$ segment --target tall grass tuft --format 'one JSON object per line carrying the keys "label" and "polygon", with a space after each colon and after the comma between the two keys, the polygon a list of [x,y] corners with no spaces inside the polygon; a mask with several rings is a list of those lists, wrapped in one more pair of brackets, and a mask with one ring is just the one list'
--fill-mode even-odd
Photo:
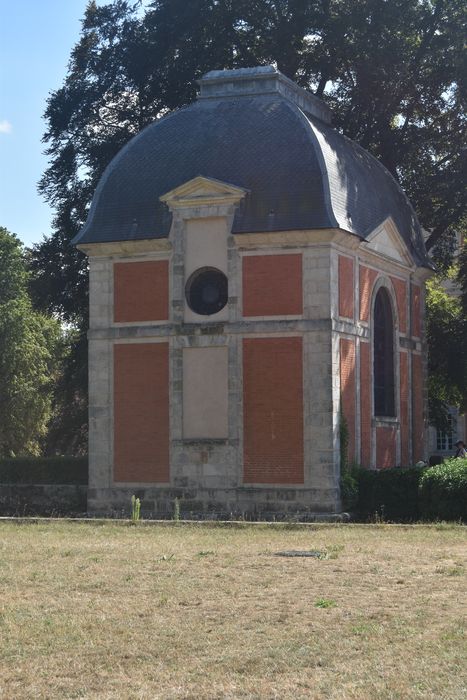
{"label": "tall grass tuft", "polygon": [[180,521],[180,502],[177,496],[174,500],[173,519],[173,520],[177,522]]}
{"label": "tall grass tuft", "polygon": [[138,522],[140,519],[140,514],[141,502],[139,498],[138,498],[134,495],[132,495],[131,502],[131,518],[132,522]]}

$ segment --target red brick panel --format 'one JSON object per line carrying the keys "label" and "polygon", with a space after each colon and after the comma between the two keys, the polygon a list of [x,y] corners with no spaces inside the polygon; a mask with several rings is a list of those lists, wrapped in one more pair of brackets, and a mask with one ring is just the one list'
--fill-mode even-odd
{"label": "red brick panel", "polygon": [[413,423],[413,460],[415,463],[423,459],[423,443],[424,431],[423,408],[423,380],[422,359],[420,355],[412,355],[412,401]]}
{"label": "red brick panel", "polygon": [[350,339],[340,338],[340,376],[341,394],[342,410],[348,425],[349,437],[349,444],[348,455],[350,460],[355,459],[355,438],[356,422],[355,399],[356,382],[355,371],[355,341]]}
{"label": "red brick panel", "polygon": [[400,332],[405,333],[407,329],[407,287],[406,282],[395,277],[391,277],[392,284],[393,284],[396,296],[399,321],[399,328]]}
{"label": "red brick panel", "polygon": [[244,386],[243,391],[244,413],[244,483],[300,484],[304,481],[303,460],[303,399],[302,376],[302,339],[298,337],[281,338],[266,338],[244,339],[243,348],[243,362]]}
{"label": "red brick panel", "polygon": [[360,305],[360,320],[364,321],[368,321],[369,317],[371,297],[374,282],[377,276],[377,271],[362,265],[359,266],[359,283]]}
{"label": "red brick panel", "polygon": [[376,427],[376,465],[377,469],[394,467],[396,462],[396,445],[397,429],[392,427]]}
{"label": "red brick panel", "polygon": [[353,319],[354,315],[354,260],[345,256],[339,255],[338,260],[339,286],[339,314],[340,316]]}
{"label": "red brick panel", "polygon": [[408,356],[406,352],[400,352],[400,414],[401,458],[401,466],[409,466],[409,423],[408,402],[409,398],[408,375]]}
{"label": "red brick panel", "polygon": [[264,316],[299,315],[303,314],[302,289],[302,254],[279,254],[275,255],[243,256],[243,316]]}
{"label": "red brick panel", "polygon": [[169,396],[168,343],[134,343],[114,345],[114,482],[169,482]]}
{"label": "red brick panel", "polygon": [[114,263],[114,322],[132,322],[159,321],[168,319],[168,260],[160,261]]}
{"label": "red brick panel", "polygon": [[360,459],[362,466],[369,467],[371,462],[371,389],[370,366],[370,345],[366,342],[360,342],[360,406],[361,454]]}
{"label": "red brick panel", "polygon": [[421,337],[421,290],[419,285],[413,285],[412,290],[412,332],[413,336],[417,337]]}

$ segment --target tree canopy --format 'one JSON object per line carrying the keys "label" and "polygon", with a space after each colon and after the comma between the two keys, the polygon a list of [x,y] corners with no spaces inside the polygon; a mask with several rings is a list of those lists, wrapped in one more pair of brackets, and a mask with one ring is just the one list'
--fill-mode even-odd
{"label": "tree canopy", "polygon": [[17,454],[38,453],[52,409],[52,385],[55,378],[60,349],[60,327],[58,322],[34,311],[27,290],[28,277],[19,239],[0,226],[0,456],[11,456]]}
{"label": "tree canopy", "polygon": [[447,409],[449,405],[457,406],[463,411],[467,411],[467,354],[464,350],[467,346],[467,316],[463,311],[461,299],[457,296],[447,292],[442,283],[442,279],[435,277],[427,282],[427,334],[428,356],[428,387],[430,419],[433,424],[449,433]]}
{"label": "tree canopy", "polygon": [[197,79],[207,70],[275,63],[284,74],[324,99],[333,109],[335,126],[379,158],[407,192],[424,227],[429,231],[428,248],[438,246],[456,230],[465,229],[466,124],[465,109],[466,54],[464,48],[467,8],[464,0],[228,0],[157,0],[144,4],[118,0],[104,6],[89,1],[83,20],[81,38],[72,51],[64,84],[50,95],[45,116],[47,126],[44,136],[49,163],[38,188],[55,210],[53,234],[32,250],[31,264],[35,304],[84,329],[86,325],[87,289],[85,258],[70,246],[70,240],[83,225],[97,182],[109,161],[133,135],[158,117],[195,99]]}

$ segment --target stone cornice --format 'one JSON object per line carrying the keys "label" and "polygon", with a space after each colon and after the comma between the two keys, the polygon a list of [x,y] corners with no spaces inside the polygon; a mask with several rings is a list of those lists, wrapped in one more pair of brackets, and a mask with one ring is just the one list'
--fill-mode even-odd
{"label": "stone cornice", "polygon": [[109,242],[90,243],[78,245],[76,247],[89,257],[105,257],[113,255],[127,255],[147,253],[164,253],[166,254],[172,250],[172,243],[166,238],[152,239],[132,240]]}
{"label": "stone cornice", "polygon": [[339,229],[316,229],[312,230],[298,230],[233,234],[233,238],[238,249],[243,250],[271,247],[281,247],[300,246],[319,245],[333,243],[342,243],[346,237],[353,236]]}

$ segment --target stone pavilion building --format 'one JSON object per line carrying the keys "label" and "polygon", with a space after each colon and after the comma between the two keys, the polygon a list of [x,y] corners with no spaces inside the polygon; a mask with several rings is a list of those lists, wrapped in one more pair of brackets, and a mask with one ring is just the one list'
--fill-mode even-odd
{"label": "stone pavilion building", "polygon": [[99,512],[128,507],[132,493],[142,497],[143,509],[161,515],[172,511],[174,498],[179,496],[183,513],[281,515],[299,513],[308,517],[340,511],[340,413],[344,414],[349,433],[349,457],[371,469],[412,464],[425,456],[424,282],[431,270],[417,216],[396,181],[376,159],[332,128],[328,106],[268,65],[258,68],[208,72],[200,81],[198,100],[150,125],[128,143],[108,166],[97,188],[86,224],[74,242],[89,258],[90,277],[89,384],[90,391],[89,510]]}

